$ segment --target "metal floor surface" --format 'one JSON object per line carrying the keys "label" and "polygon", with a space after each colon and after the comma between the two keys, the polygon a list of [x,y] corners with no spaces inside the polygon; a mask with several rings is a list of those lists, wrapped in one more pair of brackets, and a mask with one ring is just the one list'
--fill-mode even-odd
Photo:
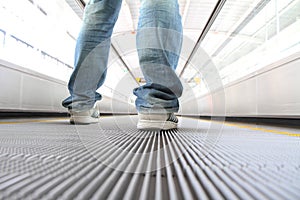
{"label": "metal floor surface", "polygon": [[300,130],[294,129],[238,124],[233,124],[207,121],[188,118],[180,118],[178,130],[156,132],[136,130],[137,116],[103,117],[99,124],[85,126],[69,125],[67,119],[11,120],[0,121],[0,199],[76,199],[80,200],[91,199],[228,199],[296,199],[300,199]]}

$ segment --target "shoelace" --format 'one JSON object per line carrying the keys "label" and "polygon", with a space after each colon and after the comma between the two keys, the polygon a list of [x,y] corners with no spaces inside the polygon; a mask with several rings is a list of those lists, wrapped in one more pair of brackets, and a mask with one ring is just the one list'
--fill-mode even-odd
{"label": "shoelace", "polygon": [[93,113],[92,113],[91,117],[98,118],[100,114],[100,111],[96,109],[93,109]]}
{"label": "shoelace", "polygon": [[100,111],[99,104],[95,103],[93,108],[92,109],[92,113],[91,117],[96,118],[98,118],[100,115]]}
{"label": "shoelace", "polygon": [[168,117],[167,121],[174,121],[172,122],[178,123],[178,119],[172,112],[170,115],[169,113],[169,119]]}

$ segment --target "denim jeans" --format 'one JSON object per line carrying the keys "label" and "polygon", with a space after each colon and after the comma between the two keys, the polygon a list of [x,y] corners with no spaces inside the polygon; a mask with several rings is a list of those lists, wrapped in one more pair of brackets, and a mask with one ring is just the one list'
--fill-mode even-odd
{"label": "denim jeans", "polygon": [[[179,6],[177,0],[140,0],[141,4],[139,21],[136,39],[140,66],[147,84],[134,89],[133,93],[137,96],[136,105],[138,112],[147,113],[177,112],[179,108],[179,103],[178,98],[181,96],[183,88],[178,76],[174,72],[177,66],[182,44],[182,30],[181,17],[179,13]],[[121,8],[122,0],[91,0],[86,6],[83,19],[83,24],[76,44],[74,70],[70,78],[68,86],[70,96],[62,102],[63,106],[69,109],[76,110],[87,110],[93,107],[95,102],[101,99],[101,94],[95,91],[102,86],[106,77],[107,66],[110,47],[110,39]]]}

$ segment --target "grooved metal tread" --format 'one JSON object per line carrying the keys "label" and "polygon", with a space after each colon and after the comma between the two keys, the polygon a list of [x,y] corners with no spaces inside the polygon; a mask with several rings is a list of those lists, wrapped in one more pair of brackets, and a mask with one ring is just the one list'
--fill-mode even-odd
{"label": "grooved metal tread", "polygon": [[0,199],[158,199],[284,199],[300,199],[300,138],[258,131],[223,125],[219,123],[186,118],[180,118],[179,129],[175,130],[157,132],[136,130],[137,116],[116,116],[101,119],[101,123],[87,126],[69,125],[67,120],[57,120],[46,122],[0,124]]}

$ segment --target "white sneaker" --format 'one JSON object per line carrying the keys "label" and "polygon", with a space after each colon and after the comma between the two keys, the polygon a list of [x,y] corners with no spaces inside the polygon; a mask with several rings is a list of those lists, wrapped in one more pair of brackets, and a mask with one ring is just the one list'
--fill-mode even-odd
{"label": "white sneaker", "polygon": [[145,114],[139,113],[138,115],[139,119],[138,121],[137,128],[141,130],[168,130],[177,128],[178,120],[176,116],[172,113],[164,114]]}
{"label": "white sneaker", "polygon": [[85,111],[74,111],[70,110],[71,117],[70,118],[70,123],[73,124],[85,124],[98,123],[99,121],[100,116],[100,112],[98,108],[95,105],[95,107],[89,110]]}

